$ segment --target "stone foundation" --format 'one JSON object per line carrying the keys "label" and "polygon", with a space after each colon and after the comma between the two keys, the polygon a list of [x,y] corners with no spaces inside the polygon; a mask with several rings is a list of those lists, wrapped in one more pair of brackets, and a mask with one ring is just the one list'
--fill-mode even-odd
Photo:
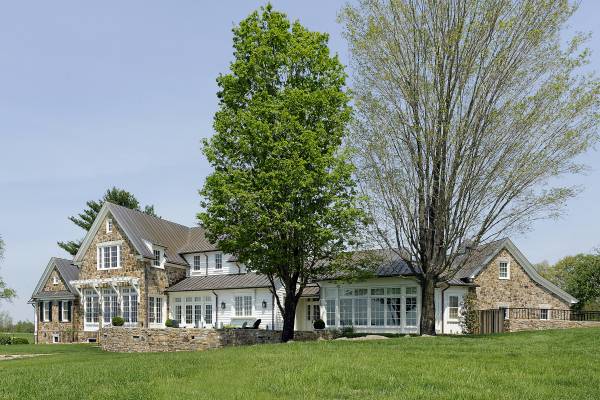
{"label": "stone foundation", "polygon": [[600,321],[581,321],[559,320],[519,319],[510,319],[505,321],[505,331],[512,332],[535,330],[561,329],[588,327],[600,327]]}
{"label": "stone foundation", "polygon": [[[250,345],[281,342],[281,331],[255,329],[198,329],[170,328],[160,329],[111,327],[102,329],[100,336],[101,348],[106,351],[115,352],[165,352],[188,351],[198,351],[229,346]],[[332,339],[336,336],[333,331],[296,331],[294,341],[311,341],[321,339]]]}

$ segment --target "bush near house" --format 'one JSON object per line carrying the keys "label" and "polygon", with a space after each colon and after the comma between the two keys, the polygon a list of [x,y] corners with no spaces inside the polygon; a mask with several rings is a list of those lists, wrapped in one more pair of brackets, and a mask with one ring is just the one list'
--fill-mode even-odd
{"label": "bush near house", "polygon": [[123,326],[125,321],[124,320],[122,317],[116,316],[112,318],[112,325],[115,326]]}

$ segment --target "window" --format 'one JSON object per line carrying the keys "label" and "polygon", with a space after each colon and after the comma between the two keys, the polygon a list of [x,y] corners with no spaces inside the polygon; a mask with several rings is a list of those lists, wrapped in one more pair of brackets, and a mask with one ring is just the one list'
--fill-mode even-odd
{"label": "window", "polygon": [[340,326],[352,326],[353,306],[353,299],[349,298],[340,299]]}
{"label": "window", "polygon": [[386,298],[387,310],[387,325],[392,326],[399,326],[401,323],[401,300],[398,296],[398,298]]}
{"label": "window", "polygon": [[137,293],[134,288],[122,288],[122,298],[123,318],[126,324],[130,326],[137,325],[138,319],[138,297]]}
{"label": "window", "polygon": [[58,276],[56,275],[54,275],[53,278],[53,285],[58,285],[60,282],[60,280]]}
{"label": "window", "polygon": [[202,308],[201,304],[195,304],[194,307],[194,325],[196,328],[201,327],[201,323],[202,319],[201,312]]}
{"label": "window", "polygon": [[201,267],[201,256],[199,255],[195,255],[193,258],[193,267],[194,271],[200,271]]}
{"label": "window", "polygon": [[252,296],[236,296],[234,300],[235,314],[237,316],[248,316],[252,315]]}
{"label": "window", "polygon": [[449,312],[448,316],[449,320],[457,320],[459,316],[459,297],[457,296],[452,295],[448,297],[448,308]]}
{"label": "window", "polygon": [[212,324],[212,304],[205,304],[205,312],[204,319],[206,324]]}
{"label": "window", "polygon": [[215,269],[222,269],[222,254],[220,253],[216,253],[215,256]]}
{"label": "window", "polygon": [[509,319],[509,306],[507,305],[501,305],[497,308],[499,308],[503,314],[503,318],[507,320]]}
{"label": "window", "polygon": [[119,308],[117,294],[113,289],[103,289],[103,322],[106,324],[112,324],[112,318],[118,316],[119,312]]}
{"label": "window", "polygon": [[175,319],[177,322],[181,322],[182,314],[182,306],[180,305],[176,305],[175,308]]}
{"label": "window", "polygon": [[367,316],[368,298],[355,298],[354,311],[354,325],[363,326],[367,325]]}
{"label": "window", "polygon": [[156,267],[160,267],[161,265],[161,251],[157,249],[154,249],[153,252],[154,255],[153,264]]}
{"label": "window", "polygon": [[378,297],[371,297],[371,326],[383,326],[385,323],[384,315],[385,313],[385,299]]}
{"label": "window", "polygon": [[116,245],[112,245],[108,246],[104,246],[98,247],[97,252],[97,269],[109,269],[120,268],[120,246]]}
{"label": "window", "polygon": [[113,223],[112,219],[107,219],[106,224],[106,233],[112,233],[113,229]]}
{"label": "window", "polygon": [[61,320],[64,322],[70,322],[70,316],[71,310],[70,312],[71,302],[69,301],[62,301],[61,308]]}
{"label": "window", "polygon": [[548,320],[549,318],[549,310],[547,309],[540,309],[540,320]]}
{"label": "window", "polygon": [[162,297],[149,297],[149,311],[148,313],[149,323],[156,324],[162,324]]}
{"label": "window", "polygon": [[509,263],[505,261],[501,261],[499,264],[499,278],[502,279],[508,279],[510,278],[510,274]]}
{"label": "window", "polygon": [[317,304],[307,304],[307,311],[306,316],[308,321],[314,321],[318,319],[320,319],[320,306]]}
{"label": "window", "polygon": [[98,323],[99,319],[99,299],[97,294],[92,290],[87,290],[85,293],[85,322],[91,324]]}
{"label": "window", "polygon": [[51,302],[43,302],[43,321],[46,322],[51,321]]}
{"label": "window", "polygon": [[188,325],[192,325],[193,323],[193,307],[191,304],[187,304],[189,305],[186,305],[186,317],[185,324]]}
{"label": "window", "polygon": [[336,324],[336,300],[332,299],[328,299],[325,301],[326,315],[326,320],[327,326],[335,326]]}

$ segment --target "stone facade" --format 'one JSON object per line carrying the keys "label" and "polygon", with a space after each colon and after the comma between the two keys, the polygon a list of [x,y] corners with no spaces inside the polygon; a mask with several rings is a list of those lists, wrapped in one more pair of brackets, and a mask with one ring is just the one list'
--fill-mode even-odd
{"label": "stone facade", "polygon": [[505,331],[512,332],[536,330],[559,329],[579,328],[588,327],[600,327],[600,321],[581,321],[559,320],[522,319],[511,319],[509,320],[505,320]]}
{"label": "stone facade", "polygon": [[[476,309],[496,309],[500,306],[512,308],[540,308],[541,304],[551,309],[569,309],[570,305],[553,293],[541,286],[531,279],[524,269],[505,248],[492,260],[488,266],[481,271],[474,281],[477,286],[476,291],[477,296]],[[509,261],[510,279],[499,279],[499,265],[501,261]]]}
{"label": "stone facade", "polygon": [[[281,342],[281,331],[255,329],[202,329],[194,328],[183,329],[173,328],[157,329],[135,328],[131,329],[117,327],[103,329],[100,335],[101,339],[101,346],[103,350],[113,352],[164,352],[187,351],[200,351],[228,346],[252,345]],[[296,331],[294,341],[309,341],[321,339],[335,339],[335,332],[323,330],[325,331]]]}
{"label": "stone facade", "polygon": [[[68,290],[65,283],[63,278],[61,277],[56,268],[54,268],[49,277],[45,283],[43,287],[43,292],[49,292],[66,291]],[[58,283],[54,283],[55,278],[57,278]]]}
{"label": "stone facade", "polygon": [[[59,313],[59,306],[58,301],[52,301],[52,305],[51,309],[52,315],[51,321],[46,322],[42,321],[38,321],[37,332],[37,343],[54,343],[54,336],[58,335],[60,343],[71,343],[79,340],[79,329],[78,327],[80,323],[79,306],[78,300],[70,300],[73,301],[72,313],[70,322],[63,322]],[[39,302],[36,306],[36,315],[39,315]]]}

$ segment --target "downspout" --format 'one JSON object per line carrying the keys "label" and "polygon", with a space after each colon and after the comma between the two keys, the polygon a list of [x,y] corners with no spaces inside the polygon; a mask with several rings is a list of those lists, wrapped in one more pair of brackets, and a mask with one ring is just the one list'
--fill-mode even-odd
{"label": "downspout", "polygon": [[444,305],[445,307],[444,295],[445,291],[451,286],[447,284],[445,288],[441,291],[441,333],[444,334],[444,318],[445,312]]}
{"label": "downspout", "polygon": [[[34,309],[34,343],[37,344],[38,344],[38,318],[39,312],[38,308],[39,306],[39,302],[34,302],[36,303],[32,303],[32,305]],[[36,304],[38,305],[36,308]]]}
{"label": "downspout", "polygon": [[218,302],[218,294],[213,290],[212,292],[215,296],[215,322],[214,326],[218,328],[218,315],[219,311]]}
{"label": "downspout", "polygon": [[205,254],[205,258],[206,266],[205,271],[206,269],[206,276],[208,276],[208,256],[209,255]]}
{"label": "downspout", "polygon": [[276,330],[274,329],[275,319],[275,297],[273,293],[272,294],[272,319],[271,330]]}

